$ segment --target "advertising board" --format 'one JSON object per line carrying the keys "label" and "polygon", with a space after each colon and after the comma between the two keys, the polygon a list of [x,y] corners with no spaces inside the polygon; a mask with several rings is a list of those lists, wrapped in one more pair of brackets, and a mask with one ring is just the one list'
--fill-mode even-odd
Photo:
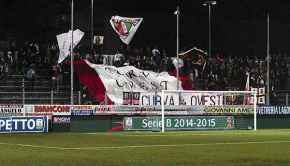
{"label": "advertising board", "polygon": [[37,117],[15,117],[11,116],[13,117],[0,117],[0,133],[15,132],[48,132],[48,118],[46,117],[41,116]]}
{"label": "advertising board", "polygon": [[[164,126],[166,130],[177,130],[198,129],[233,129],[234,125],[234,121],[233,116],[194,116],[190,117],[186,116],[188,117],[165,117]],[[124,130],[161,130],[162,124],[162,122],[161,117],[124,117],[123,122],[123,126]]]}
{"label": "advertising board", "polygon": [[[117,105],[119,106],[113,105],[94,105],[93,108],[93,114],[96,115],[161,115],[162,111],[162,107],[159,105],[143,105],[145,106],[137,105]],[[171,105],[165,107],[165,114],[168,115],[202,115],[203,113],[203,107],[201,106],[178,105],[177,105]]]}
{"label": "advertising board", "polygon": [[94,106],[90,105],[84,105],[80,106],[70,106],[71,115],[73,116],[78,115],[93,115],[93,109],[92,107]]}
{"label": "advertising board", "polygon": [[25,112],[25,116],[45,116],[60,115],[62,116],[67,115],[71,115],[70,108],[70,106],[68,105],[25,105],[24,108]]}
{"label": "advertising board", "polygon": [[253,114],[254,112],[254,106],[252,105],[225,105],[219,106],[211,105],[209,106],[204,106],[204,113],[207,114],[217,114],[215,113],[224,114]]}
{"label": "advertising board", "polygon": [[272,106],[274,105],[270,106],[272,105],[263,106],[259,105],[258,108],[258,114],[263,115],[261,114],[266,114],[279,115],[279,114],[283,115],[283,114],[285,115],[290,114],[290,106],[286,105],[282,106]]}
{"label": "advertising board", "polygon": [[53,129],[51,130],[54,132],[69,132],[70,130],[71,117],[69,116],[52,116]]}
{"label": "advertising board", "polygon": [[0,105],[0,116],[23,116],[24,114],[24,112],[23,105]]}

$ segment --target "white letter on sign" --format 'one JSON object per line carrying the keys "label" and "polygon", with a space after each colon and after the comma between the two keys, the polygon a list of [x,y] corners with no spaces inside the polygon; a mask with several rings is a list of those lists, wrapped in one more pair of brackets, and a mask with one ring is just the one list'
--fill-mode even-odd
{"label": "white letter on sign", "polygon": [[[31,120],[28,120],[27,125],[28,129],[32,130],[33,129],[35,128],[35,121],[33,119],[29,119]],[[29,124],[32,123],[32,126]]]}

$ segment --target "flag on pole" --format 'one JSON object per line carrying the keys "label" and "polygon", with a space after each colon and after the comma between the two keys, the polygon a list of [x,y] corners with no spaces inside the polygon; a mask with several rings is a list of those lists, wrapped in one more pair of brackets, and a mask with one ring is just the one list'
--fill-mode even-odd
{"label": "flag on pole", "polygon": [[143,19],[144,18],[131,18],[116,16],[112,16],[112,17],[110,20],[111,25],[116,32],[119,36],[122,41],[126,44],[128,45],[133,37],[135,33],[140,25]]}
{"label": "flag on pole", "polygon": [[[61,63],[69,54],[71,50],[71,38],[72,32],[70,29],[68,33],[63,33],[59,35],[56,36],[57,38],[58,43],[60,52],[59,55],[58,63]],[[83,32],[78,29],[74,31],[73,32],[73,43],[74,47],[78,44],[84,35],[84,32]]]}
{"label": "flag on pole", "polygon": [[[244,100],[243,105],[250,105],[250,97],[249,99],[250,95],[249,94],[245,94],[247,95],[244,95]],[[247,80],[246,84],[245,91],[250,91],[249,79],[249,75],[247,72]]]}
{"label": "flag on pole", "polygon": [[202,72],[204,68],[204,66],[208,57],[207,58],[207,53],[206,53],[202,50],[198,49],[195,47],[185,52],[180,53],[179,56],[184,56],[185,60],[186,60],[192,64],[194,68],[195,67],[199,72]]}

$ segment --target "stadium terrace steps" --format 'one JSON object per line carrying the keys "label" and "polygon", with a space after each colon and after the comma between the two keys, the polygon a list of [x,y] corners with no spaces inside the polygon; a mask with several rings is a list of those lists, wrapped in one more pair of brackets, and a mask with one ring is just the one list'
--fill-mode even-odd
{"label": "stadium terrace steps", "polygon": [[[1,82],[0,95],[0,104],[22,104],[23,102],[22,97],[23,99],[23,84],[24,82],[25,98],[25,104],[51,104],[51,96],[53,96],[53,103],[56,104],[56,103],[61,104],[69,104],[70,102],[70,87],[60,87],[58,91],[56,92],[52,92],[52,84],[51,77],[49,76],[37,75],[35,78],[34,87],[34,91],[32,92],[30,91],[29,86],[29,79],[25,76],[27,75],[9,75],[7,79],[7,83],[5,86],[3,82]],[[74,98],[76,104],[77,102],[78,96],[78,92],[74,92]]]}

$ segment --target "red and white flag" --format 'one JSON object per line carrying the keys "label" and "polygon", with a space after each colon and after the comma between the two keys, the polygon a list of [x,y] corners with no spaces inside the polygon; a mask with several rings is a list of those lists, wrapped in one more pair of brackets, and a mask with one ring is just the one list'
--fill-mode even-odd
{"label": "red and white flag", "polygon": [[132,18],[116,16],[112,16],[112,17],[110,20],[111,25],[115,31],[119,36],[122,41],[126,44],[129,44],[134,35],[137,30],[143,19],[144,18]]}
{"label": "red and white flag", "polygon": [[[103,65],[99,65],[93,64],[85,60],[81,60],[79,61],[74,61],[74,69],[77,74],[79,79],[82,84],[86,85],[89,91],[97,100],[101,102],[105,100],[105,91],[107,91],[108,100],[108,105],[112,104],[112,102],[117,105],[123,104],[123,92],[139,92],[143,93],[156,92],[160,92],[163,90],[176,90],[177,87],[176,72],[166,72],[156,73],[151,71],[147,71],[136,68],[132,66],[119,67]],[[191,86],[190,79],[182,74],[180,74],[179,79],[179,84],[180,90],[192,90]]]}

